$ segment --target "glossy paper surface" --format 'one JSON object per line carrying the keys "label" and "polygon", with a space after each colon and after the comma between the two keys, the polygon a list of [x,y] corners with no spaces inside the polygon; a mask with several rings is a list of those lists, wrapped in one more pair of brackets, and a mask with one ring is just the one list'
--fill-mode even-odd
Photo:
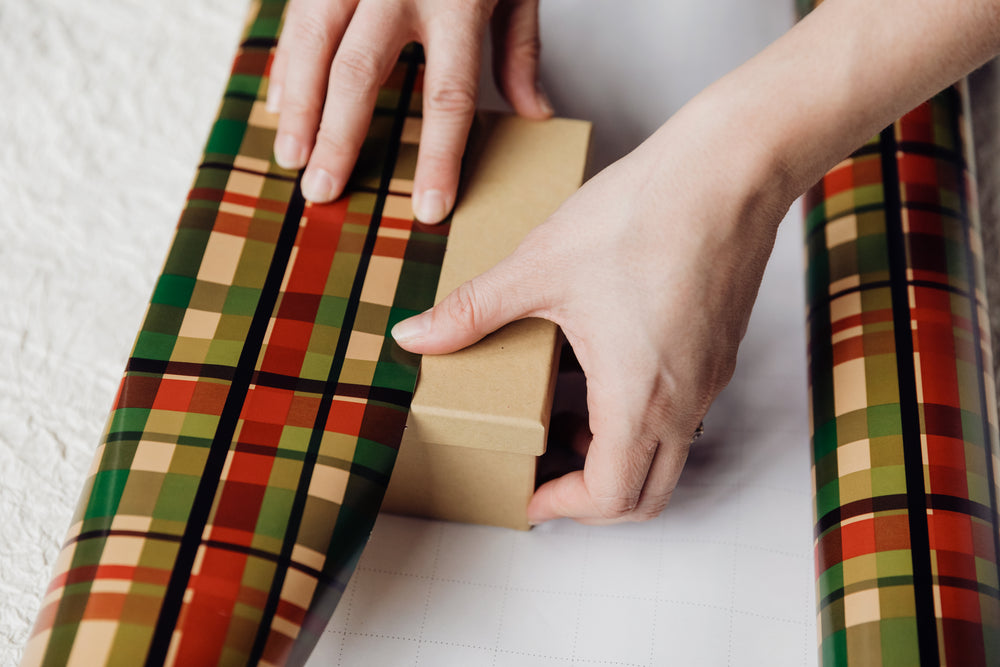
{"label": "glossy paper surface", "polygon": [[915,109],[828,173],[807,196],[806,244],[812,438],[814,453],[817,591],[822,663],[825,667],[864,665],[1000,665],[1000,520],[998,516],[998,446],[996,408],[982,270],[984,261],[966,147],[968,127],[963,118],[964,86],[956,86]]}
{"label": "glossy paper surface", "polygon": [[371,129],[346,195],[332,205],[314,206],[303,202],[296,175],[274,165],[271,149],[278,117],[264,110],[268,71],[285,5],[284,1],[255,2],[219,113],[121,385],[117,400],[23,661],[23,665],[302,664],[329,619],[370,532],[394,462],[416,376],[418,358],[401,351],[387,334],[393,324],[432,305],[448,226],[425,227],[411,221],[410,197],[419,125],[421,65],[419,53],[407,50],[380,94]]}

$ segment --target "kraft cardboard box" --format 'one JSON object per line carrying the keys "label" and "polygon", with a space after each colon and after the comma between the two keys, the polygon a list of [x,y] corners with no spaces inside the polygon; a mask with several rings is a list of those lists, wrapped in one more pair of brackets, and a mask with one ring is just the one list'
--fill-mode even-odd
{"label": "kraft cardboard box", "polygon": [[[551,322],[529,318],[508,325],[469,348],[449,355],[424,356],[403,440],[382,509],[394,513],[524,529],[529,528],[524,512],[535,486],[536,460],[545,450],[558,361],[559,331]],[[438,302],[463,282],[487,270],[510,253],[531,229],[541,223],[583,183],[588,151],[591,125],[585,121],[557,119],[541,122],[486,112],[478,114],[463,172],[464,185],[453,218],[436,298]]]}

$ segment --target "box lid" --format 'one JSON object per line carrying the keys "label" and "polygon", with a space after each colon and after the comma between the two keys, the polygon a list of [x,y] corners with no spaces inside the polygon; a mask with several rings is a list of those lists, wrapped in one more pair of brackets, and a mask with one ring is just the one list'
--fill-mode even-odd
{"label": "box lid", "polygon": [[[474,127],[463,175],[466,180],[454,214],[436,298],[437,303],[465,281],[485,271],[512,252],[529,231],[549,217],[582,183],[588,151],[591,124],[584,121],[561,119],[533,121],[503,114],[480,112]],[[404,438],[416,438],[425,443],[491,449],[535,455],[543,454],[552,400],[560,334],[554,324],[540,319],[528,319],[510,324],[467,349],[447,355],[424,356]]]}

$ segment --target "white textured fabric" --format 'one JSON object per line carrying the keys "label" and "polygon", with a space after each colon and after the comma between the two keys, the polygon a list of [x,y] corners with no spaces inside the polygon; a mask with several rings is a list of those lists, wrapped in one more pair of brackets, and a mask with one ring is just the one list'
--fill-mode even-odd
{"label": "white textured fabric", "polygon": [[201,152],[238,39],[247,5],[233,0],[172,0],[163,3],[138,0],[4,0],[0,5],[0,93],[5,103],[0,119],[0,589],[0,665],[14,664],[26,639],[102,429],[122,371]]}
{"label": "white textured fabric", "polygon": [[[0,5],[0,93],[4,101],[0,131],[0,665],[14,665],[30,629],[132,343],[214,115],[246,11],[244,0],[1,0]],[[757,562],[744,558],[742,574],[718,583],[719,605],[677,606],[678,616],[710,612],[728,620],[729,630],[705,643],[698,633],[715,626],[695,620],[682,633],[718,650],[718,659],[703,664],[765,664],[807,664],[814,660],[807,485],[760,474],[755,488],[729,479],[764,455],[761,471],[773,470],[774,456],[805,466],[804,441],[782,443],[763,434],[804,432],[804,405],[770,412],[759,405],[760,379],[787,359],[793,366],[790,392],[804,394],[803,351],[798,330],[786,343],[765,331],[770,320],[801,321],[800,259],[793,219],[769,273],[775,285],[752,323],[737,379],[725,395],[685,477],[684,498],[698,498],[714,488],[727,497],[732,489],[784,498],[794,490],[797,503],[783,503],[802,515],[801,546],[780,553],[724,536],[697,536],[673,529],[713,513],[716,501],[678,503],[683,514],[647,526],[600,532],[557,523],[529,538],[449,525],[382,522],[360,574],[380,595],[394,582],[377,559],[414,529],[436,534],[442,555],[453,545],[482,545],[491,539],[553,549],[575,559],[572,538],[602,542],[631,535],[631,553],[654,541],[676,558],[689,546],[691,564],[705,558],[704,546],[761,555]],[[602,166],[630,148],[696,91],[777,36],[790,22],[792,0],[701,2],[697,0],[617,0],[613,3],[543,0],[544,80],[560,113],[595,120],[596,166]],[[349,665],[351,651],[418,647],[433,664],[476,664],[430,657],[451,645],[431,638],[378,638],[353,629],[364,592],[352,592],[346,620],[335,622],[332,653]],[[739,582],[773,581],[773,590],[803,591],[794,606],[774,612],[774,622],[789,627],[783,661],[768,644],[754,623],[768,619],[748,592],[743,600]],[[449,608],[417,596],[410,609],[405,595],[390,592],[384,606],[425,619]],[[529,573],[551,586],[559,584],[558,573],[574,564],[533,556]],[[674,649],[662,640],[631,664],[649,664]],[[483,554],[468,567],[491,576],[507,571]],[[525,653],[499,653],[492,649],[493,664],[524,664]],[[649,603],[665,624],[670,606],[651,592]],[[560,649],[553,636],[544,637],[538,652],[556,657]],[[451,628],[446,640],[472,651]],[[569,634],[586,640],[579,617]],[[428,581],[423,570],[414,570],[417,583]],[[552,657],[551,664],[565,664],[569,658]],[[459,570],[436,576],[466,576]]]}

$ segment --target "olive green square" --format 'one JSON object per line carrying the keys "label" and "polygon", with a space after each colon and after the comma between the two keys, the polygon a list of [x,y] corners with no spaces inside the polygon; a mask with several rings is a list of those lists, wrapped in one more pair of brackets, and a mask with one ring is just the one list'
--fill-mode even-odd
{"label": "olive green square", "polygon": [[323,431],[320,447],[319,456],[325,459],[324,463],[329,466],[348,468],[353,459],[355,450],[357,446],[357,436],[329,431]]}
{"label": "olive green square", "polygon": [[261,289],[234,285],[229,287],[221,312],[232,315],[244,315],[251,316],[255,313],[257,305],[260,299]]}
{"label": "olive green square", "polygon": [[844,504],[872,497],[873,493],[873,486],[871,477],[868,470],[863,470],[855,472],[849,473],[839,478],[839,485],[840,501]]}
{"label": "olive green square", "polygon": [[[370,214],[374,211],[376,203],[376,195],[368,193],[353,193],[349,201],[347,211],[353,213]],[[357,232],[358,225],[344,225],[345,229],[349,227],[354,227]]]}
{"label": "olive green square", "polygon": [[243,348],[243,340],[222,340],[216,339],[211,341],[208,352],[205,356],[204,363],[225,366],[234,366],[237,364]]}
{"label": "olive green square", "polygon": [[220,417],[216,415],[206,414],[200,414],[191,412],[185,414],[180,434],[188,436],[211,438],[216,434]]}
{"label": "olive green square", "polygon": [[[294,189],[294,183],[282,179],[270,178],[266,178],[261,192],[261,198],[270,199],[276,201],[286,202],[290,200]],[[269,157],[264,159],[271,159]]]}
{"label": "olive green square", "polygon": [[[998,571],[995,563],[990,559],[985,559],[978,556],[974,557],[977,581],[981,584],[988,586],[994,589],[1000,588],[1000,581],[998,581]],[[973,521],[982,524],[986,523],[974,518]],[[987,524],[984,532],[989,532],[990,528]],[[997,621],[1000,622],[998,617]]]}
{"label": "olive green square", "polygon": [[189,517],[195,494],[201,478],[196,476],[169,474],[164,477],[154,510],[151,514],[154,518],[186,522]]}
{"label": "olive green square", "polygon": [[234,315],[226,313],[221,316],[214,335],[214,342],[222,340],[229,341],[238,341],[242,344],[246,339],[252,320],[252,316],[238,315]]}
{"label": "olive green square", "polygon": [[[328,298],[335,297],[347,299],[350,295],[360,260],[360,254],[338,251],[331,264],[329,273],[324,289],[324,303]],[[324,323],[339,327],[342,320],[324,320]],[[323,302],[319,310],[323,312]]]}
{"label": "olive green square", "polygon": [[383,336],[386,334],[391,308],[388,306],[363,302],[359,302],[354,324],[354,330]]}
{"label": "olive green square", "polygon": [[869,437],[868,423],[867,419],[868,414],[865,409],[859,409],[837,416],[837,430],[838,446],[840,446],[865,439]]}
{"label": "olive green square", "polygon": [[196,281],[191,297],[189,307],[194,309],[222,313],[229,293],[229,286],[203,280]]}
{"label": "olive green square", "polygon": [[885,212],[881,209],[858,212],[856,218],[857,232],[859,237],[861,236],[884,235],[886,231]]}
{"label": "olive green square", "polygon": [[281,488],[294,491],[298,488],[303,464],[301,460],[297,458],[287,458],[279,456],[274,459],[268,483],[269,487]]}
{"label": "olive green square", "polygon": [[912,556],[909,549],[898,549],[889,551],[879,551],[875,553],[877,573],[880,578],[891,577],[912,576]]}
{"label": "olive green square", "polygon": [[374,376],[377,362],[351,359],[344,359],[340,376],[340,381],[351,384],[370,385]]}
{"label": "olive green square", "polygon": [[315,317],[316,326],[322,326],[331,328],[336,332],[336,336],[339,336],[339,329],[342,324],[346,309],[347,299],[343,297],[337,296],[323,295],[321,299]]}
{"label": "olive green square", "polygon": [[882,667],[910,667],[921,664],[917,629],[915,618],[886,618],[880,622],[882,663]]}
{"label": "olive green square", "polygon": [[[337,345],[341,330],[337,327],[318,323],[314,325],[307,348],[308,351],[326,355],[332,355]],[[342,306],[342,303],[338,303],[337,306]],[[325,312],[324,316],[329,315]]]}
{"label": "olive green square", "polygon": [[325,554],[329,546],[332,533],[340,512],[340,505],[308,494],[306,500],[298,535],[298,543],[306,547]]}
{"label": "olive green square", "polygon": [[872,405],[867,408],[868,434],[869,438],[876,438],[902,434],[902,419],[898,402],[880,405]]}
{"label": "olive green square", "polygon": [[208,456],[208,450],[202,447],[183,445],[176,445],[170,464],[169,469],[170,474],[179,474],[195,476],[202,476]]}
{"label": "olive green square", "polygon": [[907,491],[905,471],[905,467],[901,465],[894,466],[883,466],[870,469],[871,481],[871,488],[873,496],[883,496],[899,494],[905,494]]}
{"label": "olive green square", "polygon": [[864,361],[865,367],[867,401],[871,404],[875,405],[897,403],[899,398],[896,358],[895,354],[873,354],[865,357]]}
{"label": "olive green square", "polygon": [[207,339],[195,338],[181,337],[176,340],[170,357],[170,361],[175,361],[193,363],[203,363],[210,347],[211,341]]}
{"label": "olive green square", "polygon": [[[158,539],[151,536],[146,536],[147,541],[140,556],[139,565],[164,570],[172,570],[176,559],[179,543],[171,540]],[[160,598],[165,587],[155,584],[146,584],[152,587],[151,594]],[[161,532],[156,529],[155,520],[150,527],[150,532]],[[138,592],[136,588],[137,582],[132,581],[132,592]]]}
{"label": "olive green square", "polygon": [[892,310],[892,304],[891,289],[887,287],[879,287],[863,290],[861,294],[862,311],[867,313],[879,310]]}
{"label": "olive green square", "polygon": [[874,467],[897,466],[904,464],[904,449],[902,435],[893,435],[884,437],[872,438],[869,441],[869,450],[871,466]]}
{"label": "olive green square", "polygon": [[[982,475],[971,471],[966,473],[966,480],[969,500],[985,506],[990,506],[991,501],[990,486],[987,479]],[[974,461],[973,466],[977,467],[980,465],[979,461]],[[967,450],[974,445],[966,445]],[[980,457],[982,455],[980,450]]]}
{"label": "olive green square", "polygon": [[122,495],[117,512],[119,515],[148,517],[153,515],[164,479],[166,475],[161,472],[138,470],[132,470]]}
{"label": "olive green square", "polygon": [[301,378],[311,380],[326,382],[329,378],[333,360],[332,348],[330,354],[322,354],[314,352],[306,352],[303,359],[302,369],[299,374]]}
{"label": "olive green square", "polygon": [[307,451],[312,429],[309,428],[285,425],[282,430],[278,445],[279,449],[301,452]]}
{"label": "olive green square", "polygon": [[294,490],[274,487],[269,485],[265,491],[255,527],[254,532],[259,535],[267,536],[278,540],[282,540],[288,527],[289,520],[296,493]]}
{"label": "olive green square", "polygon": [[274,252],[274,247],[273,243],[249,239],[245,242],[233,280],[233,284],[258,289],[262,288],[271,264]]}
{"label": "olive green square", "polygon": [[243,140],[240,151],[241,155],[262,160],[270,160],[272,155],[274,142],[276,133],[274,129],[258,127],[250,124],[244,134]]}

